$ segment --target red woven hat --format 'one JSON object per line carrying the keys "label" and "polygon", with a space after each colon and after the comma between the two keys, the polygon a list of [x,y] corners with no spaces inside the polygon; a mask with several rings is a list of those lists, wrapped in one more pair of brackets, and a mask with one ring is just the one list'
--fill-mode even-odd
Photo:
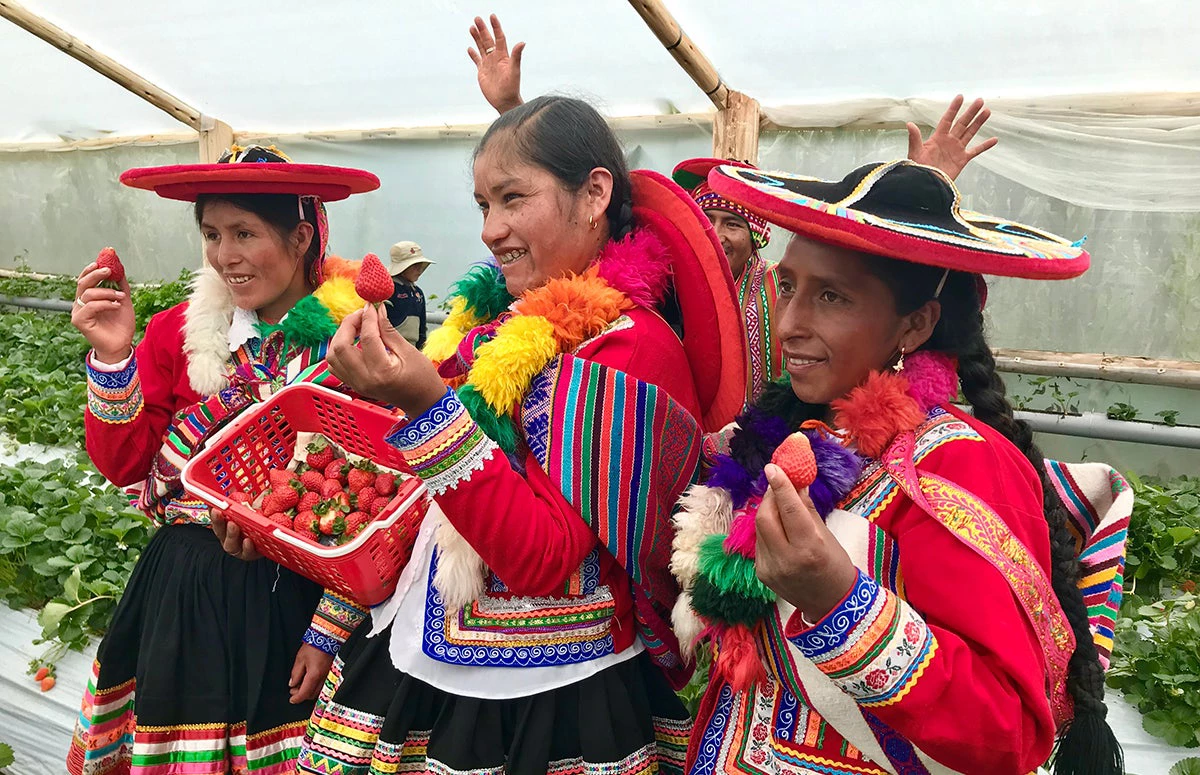
{"label": "red woven hat", "polygon": [[766,172],[728,165],[712,168],[707,179],[712,189],[784,229],[824,242],[868,253],[964,272],[1033,279],[1064,279],[1081,275],[1090,265],[1090,255],[1078,244],[1029,226],[960,209],[959,192],[942,171],[904,160],[862,166],[839,181],[828,181],[781,172]]}
{"label": "red woven hat", "polygon": [[752,240],[756,248],[760,250],[766,247],[770,240],[770,229],[765,220],[735,202],[728,199],[713,190],[707,182],[707,176],[713,168],[723,165],[728,165],[748,169],[758,169],[753,165],[742,162],[711,158],[694,158],[680,162],[672,172],[672,179],[690,193],[702,210],[717,209],[731,213],[746,221],[750,229]]}
{"label": "red woven hat", "polygon": [[683,318],[683,342],[702,410],[701,426],[707,432],[719,430],[733,420],[744,402],[746,371],[742,324],[731,274],[721,246],[710,223],[688,193],[659,173],[645,170],[631,172],[633,211],[636,222],[654,233],[663,243],[672,257],[672,274],[676,296]]}
{"label": "red woven hat", "polygon": [[381,181],[373,174],[359,169],[322,165],[292,163],[277,149],[257,146],[242,148],[235,146],[216,163],[134,168],[121,173],[120,181],[130,187],[153,191],[164,198],[194,202],[200,194],[288,194],[318,198],[325,202],[342,200],[353,194],[368,192],[379,188]]}

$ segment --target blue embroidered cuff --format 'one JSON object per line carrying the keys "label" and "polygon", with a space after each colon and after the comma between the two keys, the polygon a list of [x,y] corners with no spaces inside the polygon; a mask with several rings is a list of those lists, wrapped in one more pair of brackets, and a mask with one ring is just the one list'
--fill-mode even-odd
{"label": "blue embroidered cuff", "polygon": [[431,408],[402,427],[393,428],[386,440],[404,454],[406,460],[415,473],[422,478],[433,495],[437,496],[457,487],[459,482],[469,480],[473,472],[482,468],[498,448],[494,441],[487,437],[471,417],[453,390],[448,389],[445,395]]}
{"label": "blue embroidered cuff", "polygon": [[122,424],[131,422],[141,413],[144,404],[137,367],[137,358],[132,356],[123,370],[112,372],[101,371],[93,367],[89,360],[85,362],[87,375],[87,406],[92,415],[103,422],[111,424]]}
{"label": "blue embroidered cuff", "polygon": [[336,656],[340,649],[342,642],[335,638],[312,627],[311,627],[304,633],[303,640],[304,643],[319,649],[324,652],[331,655]]}

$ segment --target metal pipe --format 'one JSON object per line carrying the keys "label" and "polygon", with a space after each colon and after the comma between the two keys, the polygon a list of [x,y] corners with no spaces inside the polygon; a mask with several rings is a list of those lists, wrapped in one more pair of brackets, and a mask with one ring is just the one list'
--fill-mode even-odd
{"label": "metal pipe", "polygon": [[0,305],[5,305],[49,311],[71,313],[73,302],[59,299],[45,299],[30,297],[15,297],[0,295]]}
{"label": "metal pipe", "polygon": [[1111,419],[1100,413],[1086,412],[1081,415],[1070,415],[1064,416],[1041,412],[1015,411],[1015,417],[1028,422],[1034,431],[1058,435],[1194,449],[1200,449],[1200,427],[1182,426],[1169,426],[1158,424],[1116,420]]}

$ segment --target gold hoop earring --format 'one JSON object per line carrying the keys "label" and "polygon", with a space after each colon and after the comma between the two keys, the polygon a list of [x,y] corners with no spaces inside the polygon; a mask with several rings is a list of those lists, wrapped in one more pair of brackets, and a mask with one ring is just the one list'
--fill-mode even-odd
{"label": "gold hoop earring", "polygon": [[905,348],[901,346],[899,358],[896,363],[892,366],[892,370],[897,373],[902,372],[904,368],[904,364]]}

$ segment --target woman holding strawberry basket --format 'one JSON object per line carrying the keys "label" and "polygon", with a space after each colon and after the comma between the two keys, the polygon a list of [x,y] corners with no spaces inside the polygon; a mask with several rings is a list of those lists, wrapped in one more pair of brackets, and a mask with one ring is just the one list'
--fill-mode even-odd
{"label": "woman holding strawberry basket", "polygon": [[[160,527],[142,554],[99,650],[68,759],[70,773],[159,773],[290,772],[318,689],[338,648],[363,616],[357,605],[270,561],[246,562],[227,556],[213,532],[209,506],[184,492],[179,472],[207,438],[281,385],[298,378],[320,381],[329,337],[348,312],[362,305],[346,263],[327,256],[328,226],[323,203],[378,188],[378,178],[361,170],[292,163],[274,148],[232,148],[218,163],[135,169],[123,173],[122,183],[193,203],[206,257],[188,301],[152,317],[137,347],[129,285],[114,251],[107,250],[80,274],[72,322],[89,341],[86,447],[95,465],[113,484],[135,488],[139,505]],[[273,490],[271,508],[288,509],[301,494],[284,485]]]}
{"label": "woman holding strawberry basket", "polygon": [[683,190],[656,173],[628,172],[620,146],[601,116],[583,101],[544,96],[501,115],[482,138],[474,159],[475,198],[483,218],[482,238],[496,262],[474,268],[458,283],[449,318],[418,353],[374,306],[348,316],[331,342],[328,360],[335,374],[358,393],[398,407],[409,417],[389,437],[435,497],[393,598],[376,607],[336,658],[298,762],[301,772],[679,772],[691,722],[673,690],[689,677],[668,619],[678,591],[668,571],[671,509],[697,468],[702,431],[719,428],[741,406],[745,377],[733,283],[707,220]]}

